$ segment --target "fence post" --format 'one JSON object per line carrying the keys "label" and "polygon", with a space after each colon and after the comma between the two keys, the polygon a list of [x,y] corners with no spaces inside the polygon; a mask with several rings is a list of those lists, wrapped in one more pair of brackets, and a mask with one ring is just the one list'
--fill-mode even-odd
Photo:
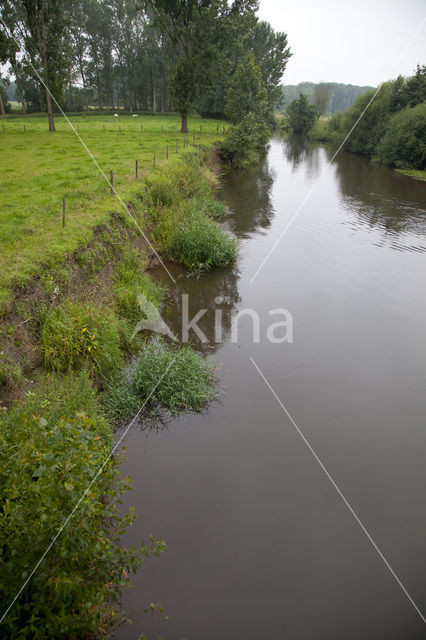
{"label": "fence post", "polygon": [[166,159],[168,159],[168,145],[166,145]]}
{"label": "fence post", "polygon": [[105,134],[105,125],[103,125],[103,131]]}
{"label": "fence post", "polygon": [[25,124],[23,125],[24,133],[26,133],[26,128]]}
{"label": "fence post", "polygon": [[178,138],[176,141],[176,153],[178,153]]}
{"label": "fence post", "polygon": [[113,187],[114,177],[114,173],[112,169],[110,172],[110,194],[113,195],[114,191],[114,185]]}
{"label": "fence post", "polygon": [[62,203],[62,225],[64,229],[65,227],[65,222],[66,204],[66,199],[64,195]]}
{"label": "fence post", "polygon": [[142,134],[143,129],[143,125],[141,125],[140,127],[140,131]]}
{"label": "fence post", "polygon": [[193,145],[195,145],[195,134],[193,134]]}
{"label": "fence post", "polygon": [[121,134],[121,125],[119,125],[119,131]]}
{"label": "fence post", "polygon": [[155,168],[156,155],[154,152],[153,161],[153,168]]}
{"label": "fence post", "polygon": [[138,178],[138,160],[136,160],[135,165],[135,177]]}

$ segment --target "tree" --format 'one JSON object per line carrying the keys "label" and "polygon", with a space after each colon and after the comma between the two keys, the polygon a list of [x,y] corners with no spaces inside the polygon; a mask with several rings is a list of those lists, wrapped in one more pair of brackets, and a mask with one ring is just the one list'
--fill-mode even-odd
{"label": "tree", "polygon": [[331,83],[320,83],[314,86],[314,106],[316,107],[318,118],[326,114],[333,92],[333,89]]}
{"label": "tree", "polygon": [[250,113],[254,114],[259,120],[266,120],[268,109],[268,95],[263,82],[260,67],[254,62],[254,57],[251,53],[237,68],[232,77],[231,83],[226,95],[225,114],[234,125],[240,122]]}
{"label": "tree", "polygon": [[58,103],[63,102],[63,91],[68,70],[68,66],[65,54],[64,34],[66,21],[65,6],[66,0],[22,0],[26,15],[26,25],[29,33],[25,43],[27,51],[30,55],[33,65],[37,68],[43,82],[49,125],[49,131],[55,131],[52,98],[52,93]]}
{"label": "tree", "polygon": [[317,116],[316,108],[314,106],[310,105],[308,99],[305,94],[301,93],[299,99],[292,101],[287,110],[290,126],[295,133],[305,135],[310,131],[314,124]]}
{"label": "tree", "polygon": [[173,46],[176,59],[172,69],[170,80],[170,90],[174,106],[181,115],[181,133],[188,133],[187,118],[189,111],[193,108],[196,99],[201,90],[206,84],[218,53],[219,36],[221,19],[225,16],[228,10],[225,0],[141,0],[141,8],[150,9],[155,17],[155,23],[162,32],[169,37]]}
{"label": "tree", "polygon": [[426,103],[424,102],[411,108],[404,109],[392,116],[389,122],[386,132],[380,141],[376,149],[375,157],[382,163],[399,168],[406,169],[415,169],[424,170],[426,166]]}

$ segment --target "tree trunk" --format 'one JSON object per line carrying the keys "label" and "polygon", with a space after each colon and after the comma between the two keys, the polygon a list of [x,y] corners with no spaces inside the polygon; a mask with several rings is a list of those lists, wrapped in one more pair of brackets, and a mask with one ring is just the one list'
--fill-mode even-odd
{"label": "tree trunk", "polygon": [[24,115],[27,113],[25,100],[22,86],[21,79],[16,60],[15,57],[11,63],[12,67],[15,77],[16,86],[19,99],[21,104],[22,114]]}
{"label": "tree trunk", "polygon": [[22,87],[16,76],[16,81],[19,99],[21,104],[22,114],[24,115],[27,113],[25,99],[23,94]]}
{"label": "tree trunk", "polygon": [[153,85],[153,98],[152,107],[152,111],[155,115],[156,111],[156,107],[157,109],[156,102],[156,88],[154,84]]}
{"label": "tree trunk", "polygon": [[0,91],[0,113],[1,115],[5,115],[5,110],[1,93]]}
{"label": "tree trunk", "polygon": [[187,114],[186,112],[181,114],[181,133],[188,133],[187,118]]}
{"label": "tree trunk", "polygon": [[52,105],[51,97],[47,82],[46,83],[46,102],[48,117],[49,127],[49,131],[52,132],[56,130],[55,127],[53,112]]}

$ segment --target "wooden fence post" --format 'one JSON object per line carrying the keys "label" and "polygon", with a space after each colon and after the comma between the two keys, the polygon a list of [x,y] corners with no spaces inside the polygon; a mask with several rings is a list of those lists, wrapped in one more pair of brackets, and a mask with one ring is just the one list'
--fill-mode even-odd
{"label": "wooden fence post", "polygon": [[154,154],[153,159],[153,168],[155,168],[156,156],[155,152]]}
{"label": "wooden fence post", "polygon": [[138,160],[136,160],[135,165],[135,177],[138,178]]}
{"label": "wooden fence post", "polygon": [[113,187],[114,177],[114,173],[112,169],[110,172],[110,194],[113,195],[114,191],[114,185]]}
{"label": "wooden fence post", "polygon": [[62,205],[62,225],[64,229],[65,227],[65,222],[66,204],[66,199],[64,195]]}
{"label": "wooden fence post", "polygon": [[24,133],[26,133],[26,128],[25,124],[23,125]]}

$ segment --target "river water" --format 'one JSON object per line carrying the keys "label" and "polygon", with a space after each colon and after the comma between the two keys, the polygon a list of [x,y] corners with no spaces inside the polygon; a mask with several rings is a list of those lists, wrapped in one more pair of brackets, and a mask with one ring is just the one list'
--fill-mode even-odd
{"label": "river water", "polygon": [[[195,279],[174,268],[177,279],[166,321],[180,335],[181,293],[188,293],[190,313],[208,308],[199,325],[211,342],[203,345],[192,333],[194,346],[208,355],[220,367],[221,397],[204,415],[186,415],[153,432],[136,428],[126,436],[127,459],[122,470],[133,477],[134,490],[125,497],[126,505],[134,505],[139,517],[124,541],[131,545],[152,533],[167,540],[167,553],[146,562],[133,580],[134,588],[122,601],[132,623],[118,628],[114,638],[135,640],[143,632],[148,639],[185,640],[415,640],[426,637],[426,625],[411,601],[426,615],[426,295],[426,186],[352,154],[341,153],[316,185],[333,152],[325,147],[273,139],[264,160],[255,168],[225,176],[218,194],[231,208],[225,224],[239,237],[239,256],[236,266]],[[273,344],[266,339],[266,328],[271,324],[270,309],[286,308],[293,318],[293,342]],[[247,316],[239,321],[238,342],[230,336],[230,312],[251,308],[260,319],[260,342],[253,342],[252,320]],[[253,282],[252,277],[311,188],[313,192]],[[224,341],[214,344],[213,321],[218,309],[222,309]],[[292,422],[252,362],[252,358],[292,418]],[[144,613],[150,602],[163,604],[164,612]],[[342,494],[362,522],[356,520]]]}

